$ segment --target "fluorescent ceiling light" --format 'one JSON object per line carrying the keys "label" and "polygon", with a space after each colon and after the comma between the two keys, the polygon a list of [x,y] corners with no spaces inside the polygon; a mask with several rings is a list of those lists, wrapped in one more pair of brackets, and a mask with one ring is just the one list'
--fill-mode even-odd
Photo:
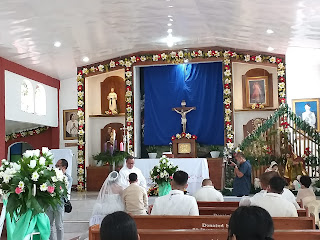
{"label": "fluorescent ceiling light", "polygon": [[57,41],[55,42],[54,43],[55,48],[56,47],[60,47],[61,46],[61,42]]}
{"label": "fluorescent ceiling light", "polygon": [[82,61],[83,59],[83,62],[89,62],[89,58],[87,57],[83,57]]}
{"label": "fluorescent ceiling light", "polygon": [[271,29],[267,29],[266,33],[267,32],[269,34],[271,34],[275,32]]}

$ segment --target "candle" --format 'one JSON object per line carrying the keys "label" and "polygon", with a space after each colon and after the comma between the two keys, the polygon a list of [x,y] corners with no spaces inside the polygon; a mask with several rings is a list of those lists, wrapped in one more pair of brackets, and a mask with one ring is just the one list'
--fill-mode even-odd
{"label": "candle", "polygon": [[124,146],[123,142],[120,142],[120,151],[124,151]]}
{"label": "candle", "polygon": [[104,146],[104,152],[107,152],[107,143],[105,141]]}

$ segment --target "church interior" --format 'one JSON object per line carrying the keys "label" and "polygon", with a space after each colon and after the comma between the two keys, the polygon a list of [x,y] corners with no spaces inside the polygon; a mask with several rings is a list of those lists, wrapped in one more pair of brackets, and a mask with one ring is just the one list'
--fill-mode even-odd
{"label": "church interior", "polygon": [[[115,1],[100,0],[88,1],[14,1],[2,0],[0,4],[0,22],[2,29],[0,40],[0,137],[0,158],[17,164],[27,151],[46,147],[52,150],[55,164],[60,158],[68,161],[67,173],[72,177],[71,201],[74,211],[64,216],[64,239],[95,239],[99,229],[94,228],[89,231],[89,219],[98,193],[111,171],[118,171],[126,164],[125,159],[130,154],[135,158],[135,166],[140,169],[147,182],[150,205],[158,195],[159,187],[149,173],[163,155],[189,175],[187,193],[193,195],[200,186],[203,179],[211,179],[214,187],[222,193],[226,202],[239,202],[238,198],[232,194],[235,175],[230,163],[240,151],[251,165],[251,196],[260,188],[256,180],[266,171],[272,162],[276,162],[280,176],[286,180],[287,188],[297,195],[297,176],[306,175],[311,178],[318,201],[320,194],[320,37],[319,1],[314,0],[251,1],[243,0],[231,0],[205,1],[201,0]],[[208,232],[186,229],[178,222],[177,228],[185,229],[185,235],[156,229],[156,234],[141,228],[143,219],[136,218],[140,239],[187,239],[188,234],[196,239],[226,239],[226,229],[205,227]],[[301,227],[298,222],[289,234],[278,230],[275,222],[276,239],[297,239],[304,234],[311,240],[320,238],[320,231]],[[319,224],[319,216],[310,215],[310,208],[305,216]],[[224,215],[229,213],[207,210],[206,215]],[[5,226],[0,239],[7,239]],[[1,229],[5,225],[0,218]]]}

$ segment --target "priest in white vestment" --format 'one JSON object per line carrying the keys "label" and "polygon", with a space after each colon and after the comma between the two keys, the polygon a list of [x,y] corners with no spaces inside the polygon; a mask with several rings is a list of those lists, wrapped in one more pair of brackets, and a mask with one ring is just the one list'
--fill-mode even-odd
{"label": "priest in white vestment", "polygon": [[136,173],[138,177],[138,179],[137,184],[146,189],[147,189],[147,187],[146,180],[141,171],[141,170],[134,166],[134,159],[132,156],[128,156],[126,159],[126,163],[120,171],[119,173],[120,177],[120,184],[123,188],[124,189],[128,187],[130,185],[129,180],[129,174],[132,173]]}
{"label": "priest in white vestment", "polygon": [[199,212],[198,207],[196,200],[193,196],[184,195],[184,189],[186,189],[188,185],[187,183],[188,179],[188,174],[183,171],[178,171],[173,175],[173,179],[171,183],[172,190],[167,195],[156,198],[150,215],[180,215],[199,216]]}

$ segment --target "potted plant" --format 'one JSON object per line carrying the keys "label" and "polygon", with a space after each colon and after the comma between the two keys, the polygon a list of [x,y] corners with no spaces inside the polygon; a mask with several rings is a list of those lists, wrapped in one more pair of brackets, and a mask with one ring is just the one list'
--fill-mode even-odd
{"label": "potted plant", "polygon": [[318,180],[314,182],[313,187],[317,193],[318,190],[319,192],[320,190],[320,179],[318,179]]}
{"label": "potted plant", "polygon": [[212,158],[218,158],[220,154],[220,150],[219,146],[213,145],[210,147],[210,154]]}
{"label": "potted plant", "polygon": [[109,151],[106,152],[102,152],[96,155],[93,155],[93,159],[97,161],[97,163],[101,163],[102,167],[104,165],[108,165],[112,166],[113,171],[117,166],[122,165],[123,165],[124,159],[129,155],[127,152],[121,151],[114,151],[112,155]]}
{"label": "potted plant", "polygon": [[148,146],[147,149],[148,155],[150,159],[155,159],[157,156],[157,150],[156,146],[152,145]]}

